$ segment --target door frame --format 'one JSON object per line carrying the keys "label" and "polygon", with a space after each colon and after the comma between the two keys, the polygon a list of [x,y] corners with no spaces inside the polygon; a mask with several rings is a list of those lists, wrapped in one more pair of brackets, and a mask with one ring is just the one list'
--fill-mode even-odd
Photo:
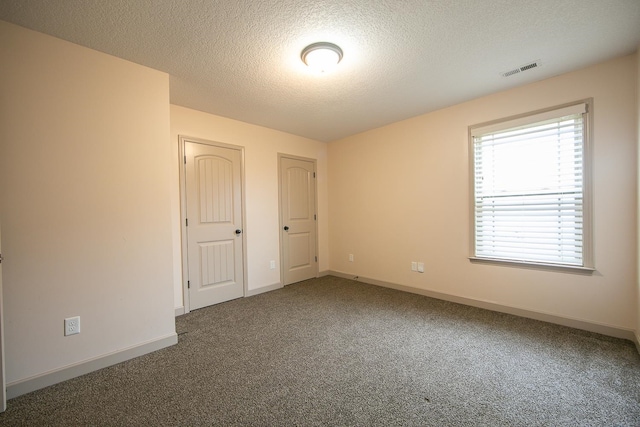
{"label": "door frame", "polygon": [[[6,399],[7,395],[6,390],[6,379],[4,345],[5,336],[4,325],[4,314],[3,303],[4,305],[2,282],[2,263],[1,248],[0,251],[0,412],[4,412],[6,409]],[[0,241],[1,243],[1,236]]]}
{"label": "door frame", "polygon": [[282,207],[282,159],[285,158],[296,160],[307,161],[312,163],[315,176],[315,179],[313,180],[315,189],[314,194],[314,199],[316,220],[314,221],[316,238],[315,239],[315,256],[319,259],[316,263],[316,277],[319,277],[319,264],[320,260],[319,251],[319,240],[318,225],[319,221],[318,214],[318,188],[317,183],[318,179],[317,172],[317,159],[277,152],[278,162],[278,206],[279,228],[278,232],[279,240],[280,272],[280,282],[281,286],[285,286],[285,264],[283,244],[283,236],[282,232],[284,227]]}
{"label": "door frame", "polygon": [[182,273],[182,289],[184,312],[185,314],[190,312],[190,304],[188,282],[189,277],[188,260],[188,239],[186,221],[187,217],[186,188],[186,153],[185,148],[187,142],[191,142],[240,151],[240,167],[241,181],[242,237],[243,249],[242,253],[243,273],[243,298],[247,295],[248,289],[247,262],[246,215],[245,194],[246,196],[245,181],[245,154],[244,147],[225,143],[182,135],[178,135],[179,143],[179,163],[180,197],[181,247],[182,259],[181,265]]}

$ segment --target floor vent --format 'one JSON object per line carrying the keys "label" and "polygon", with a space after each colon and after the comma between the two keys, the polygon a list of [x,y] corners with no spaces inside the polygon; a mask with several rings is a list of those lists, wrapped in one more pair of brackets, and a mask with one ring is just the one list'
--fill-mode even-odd
{"label": "floor vent", "polygon": [[515,74],[529,70],[535,68],[540,67],[541,65],[540,61],[538,60],[519,67],[502,73],[500,74],[504,77],[508,77]]}

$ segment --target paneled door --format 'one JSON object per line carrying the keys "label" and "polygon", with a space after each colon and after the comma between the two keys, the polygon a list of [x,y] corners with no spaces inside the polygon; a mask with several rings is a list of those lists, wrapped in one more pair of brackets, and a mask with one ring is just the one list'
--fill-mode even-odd
{"label": "paneled door", "polygon": [[279,155],[280,181],[281,253],[283,280],[283,284],[287,285],[318,276],[318,265],[316,249],[316,237],[317,233],[316,220],[316,176],[314,160]]}
{"label": "paneled door", "polygon": [[186,210],[185,226],[187,233],[187,250],[189,311],[244,296],[242,185],[242,152],[240,148],[234,148],[198,140],[183,139],[184,147]]}

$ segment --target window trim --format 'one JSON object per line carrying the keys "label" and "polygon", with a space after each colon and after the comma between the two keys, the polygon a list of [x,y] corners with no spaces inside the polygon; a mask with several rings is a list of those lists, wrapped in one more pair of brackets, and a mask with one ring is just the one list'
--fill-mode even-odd
{"label": "window trim", "polygon": [[[593,179],[592,158],[593,134],[592,130],[593,122],[593,97],[582,100],[490,121],[468,126],[469,192],[469,245],[470,251],[469,260],[473,263],[483,263],[497,265],[507,265],[519,267],[586,274],[590,274],[596,271],[593,242]],[[474,135],[478,134],[479,129],[493,129],[497,130],[510,128],[519,124],[527,124],[527,119],[532,119],[529,123],[533,124],[549,116],[553,118],[556,111],[561,118],[561,110],[569,109],[583,103],[586,110],[583,114],[583,266],[554,263],[550,263],[486,257],[476,255],[476,223],[475,200],[475,174]],[[533,120],[534,116],[541,116],[540,120]]]}

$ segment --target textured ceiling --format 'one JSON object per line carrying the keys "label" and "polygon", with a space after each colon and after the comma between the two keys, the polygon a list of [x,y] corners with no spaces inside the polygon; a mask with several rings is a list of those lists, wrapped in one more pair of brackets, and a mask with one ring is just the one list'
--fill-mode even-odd
{"label": "textured ceiling", "polygon": [[[224,0],[0,0],[1,19],[169,73],[171,103],[324,141],[330,141],[501,90],[542,79],[635,51],[640,43],[640,0]],[[345,55],[337,70],[319,76],[306,69],[299,56],[305,45],[324,40],[339,44]],[[505,78],[500,74],[536,60],[543,66]]]}

